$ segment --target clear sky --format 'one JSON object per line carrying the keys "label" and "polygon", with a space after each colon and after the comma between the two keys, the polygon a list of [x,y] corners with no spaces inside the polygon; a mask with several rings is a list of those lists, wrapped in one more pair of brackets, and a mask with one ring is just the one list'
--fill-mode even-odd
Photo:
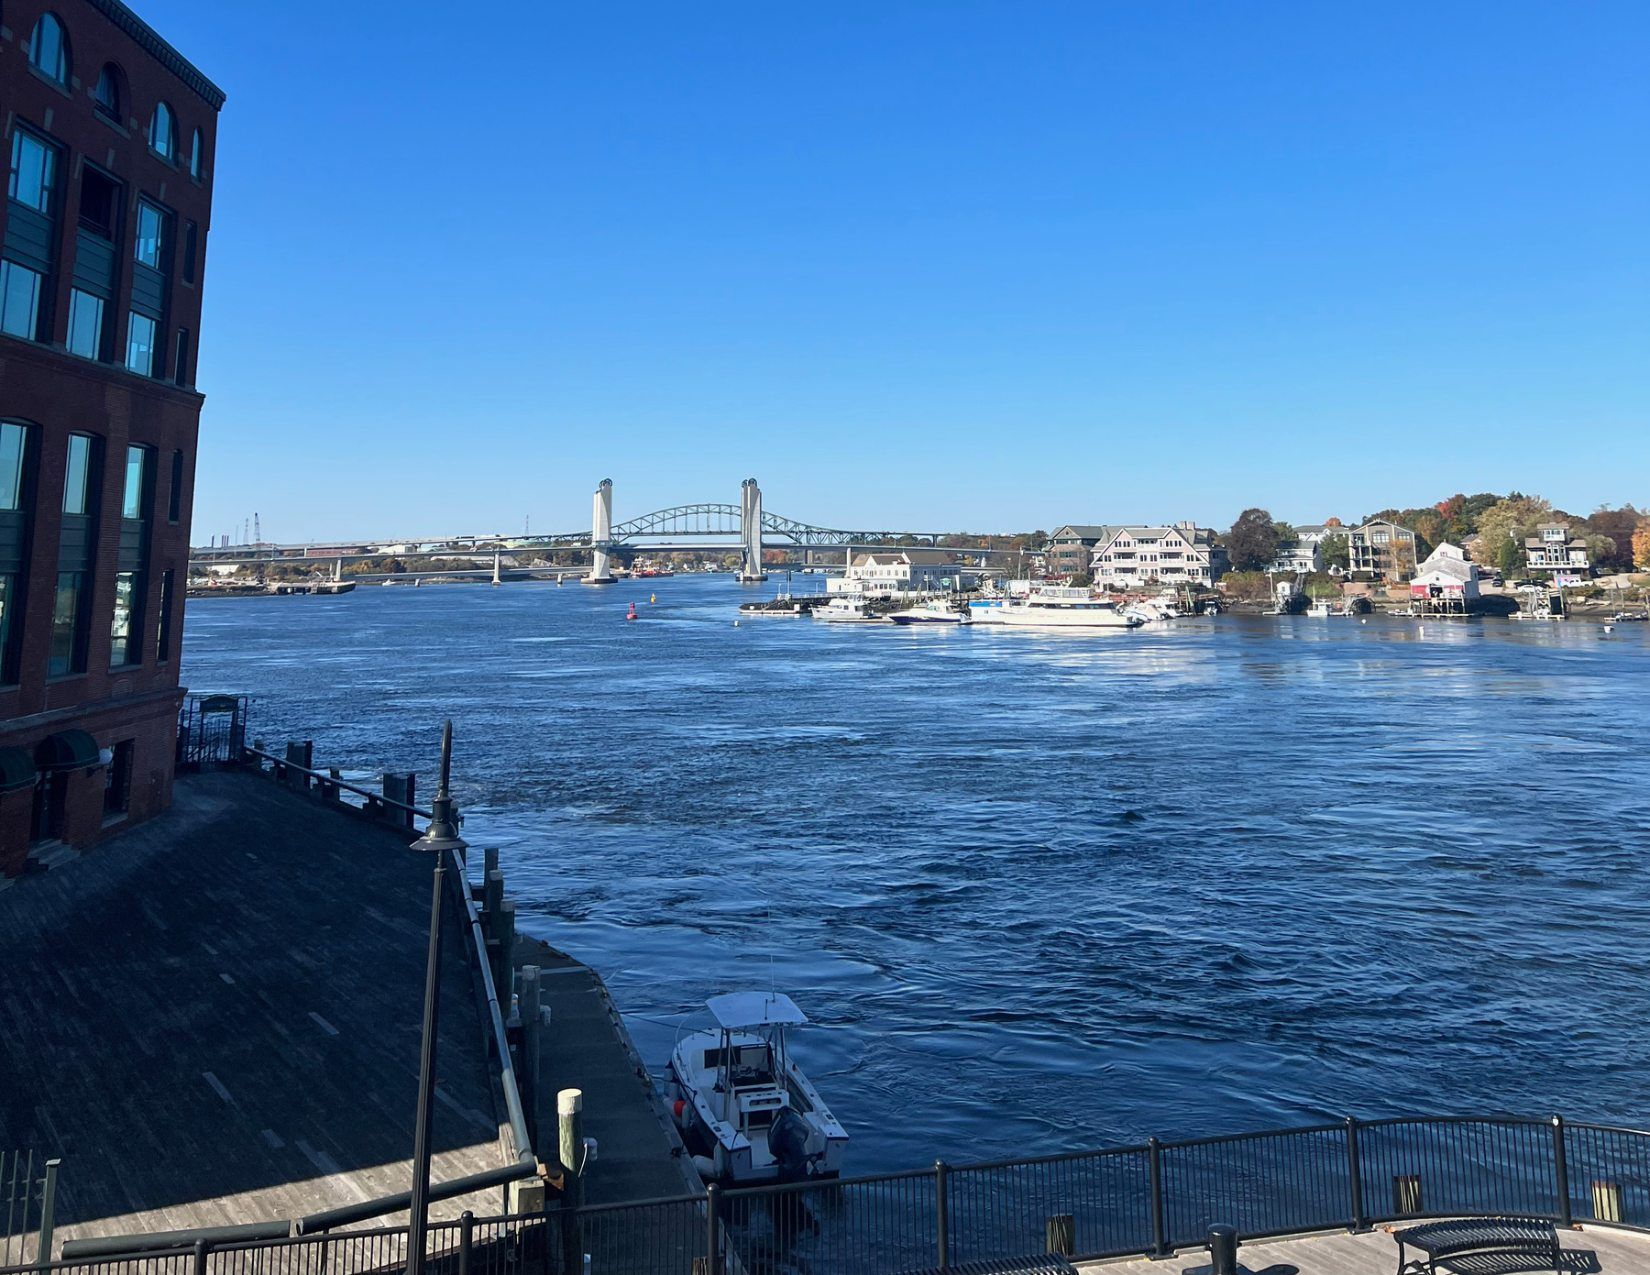
{"label": "clear sky", "polygon": [[195,520],[197,542],[259,511],[270,539],[588,526],[590,489],[612,476],[619,518],[676,503],[737,499],[740,478],[759,476],[769,510],[824,525],[1008,529],[1187,517],[1222,526],[1251,503],[1296,522],[1515,486],[1579,511],[1650,494],[1650,4],[1624,3],[1176,3],[1171,0],[600,3],[134,0],[141,12],[225,88],[199,381],[207,395]]}

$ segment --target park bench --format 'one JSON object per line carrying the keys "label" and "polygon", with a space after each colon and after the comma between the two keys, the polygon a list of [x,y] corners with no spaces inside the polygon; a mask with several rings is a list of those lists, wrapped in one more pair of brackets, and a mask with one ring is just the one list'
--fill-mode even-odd
{"label": "park bench", "polygon": [[[1562,1275],[1559,1241],[1554,1224],[1543,1219],[1512,1217],[1490,1217],[1433,1222],[1394,1230],[1393,1235],[1399,1246],[1398,1275],[1438,1275],[1440,1268],[1455,1275],[1509,1275],[1517,1271],[1550,1270]],[[1407,1249],[1415,1249],[1418,1257],[1407,1258]]]}

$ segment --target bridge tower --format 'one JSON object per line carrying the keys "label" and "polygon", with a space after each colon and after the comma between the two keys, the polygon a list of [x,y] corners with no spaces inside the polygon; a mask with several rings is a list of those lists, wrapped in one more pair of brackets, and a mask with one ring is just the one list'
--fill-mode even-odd
{"label": "bridge tower", "polygon": [[762,530],[762,503],[760,489],[756,478],[747,478],[741,485],[741,523],[742,561],[738,579],[743,583],[758,583],[766,580],[763,561]]}
{"label": "bridge tower", "polygon": [[593,505],[593,519],[591,543],[593,550],[591,571],[581,582],[588,584],[601,585],[614,583],[610,562],[610,548],[612,540],[613,484],[611,479],[603,479],[595,491]]}

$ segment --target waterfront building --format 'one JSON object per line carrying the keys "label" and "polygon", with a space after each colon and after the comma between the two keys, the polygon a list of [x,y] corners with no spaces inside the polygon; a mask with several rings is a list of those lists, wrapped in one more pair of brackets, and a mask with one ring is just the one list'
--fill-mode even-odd
{"label": "waterfront building", "polygon": [[1293,527],[1293,538],[1280,544],[1276,558],[1270,570],[1275,573],[1295,574],[1320,572],[1324,570],[1323,541],[1329,536],[1344,530],[1338,526],[1323,524],[1309,524]]}
{"label": "waterfront building", "polygon": [[1090,571],[1093,551],[1097,545],[1111,538],[1117,528],[1100,525],[1065,525],[1055,530],[1050,537],[1045,553],[1046,570],[1051,574],[1068,577]]}
{"label": "waterfront building", "polygon": [[1197,527],[1192,522],[1184,521],[1166,526],[1122,526],[1109,529],[1110,534],[1094,546],[1091,557],[1091,571],[1096,584],[1115,589],[1137,588],[1153,581],[1173,585],[1190,584],[1213,586],[1230,567],[1225,547],[1217,543],[1213,530]]}
{"label": "waterfront building", "polygon": [[1463,613],[1474,609],[1481,596],[1480,570],[1461,548],[1444,542],[1422,563],[1410,586],[1411,600],[1429,610]]}
{"label": "waterfront building", "polygon": [[179,701],[178,668],[200,399],[195,381],[217,118],[224,94],[119,0],[11,0],[0,28],[0,114],[9,179],[0,232],[0,874],[20,873],[32,843],[86,845],[119,824],[144,819],[169,805]]}
{"label": "waterfront building", "polygon": [[1578,584],[1589,576],[1591,567],[1586,540],[1571,535],[1568,523],[1547,522],[1537,525],[1535,534],[1525,539],[1526,566],[1530,572],[1547,576],[1553,584],[1560,586]]}
{"label": "waterfront building", "polygon": [[1389,520],[1377,519],[1347,532],[1349,571],[1380,577],[1395,583],[1414,575],[1417,560],[1417,540],[1414,532]]}
{"label": "waterfront building", "polygon": [[872,597],[972,588],[978,582],[979,570],[957,562],[949,551],[930,549],[894,549],[862,552],[853,555],[843,576],[828,581],[828,591],[860,594]]}

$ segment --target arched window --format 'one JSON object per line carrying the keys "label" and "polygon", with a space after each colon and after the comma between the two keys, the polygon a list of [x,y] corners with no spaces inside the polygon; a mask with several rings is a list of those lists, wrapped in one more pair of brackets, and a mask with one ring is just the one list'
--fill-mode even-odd
{"label": "arched window", "polygon": [[102,69],[93,94],[96,106],[100,113],[118,122],[122,116],[124,94],[122,93],[123,76],[119,68],[113,63],[107,63]]}
{"label": "arched window", "polygon": [[43,74],[60,84],[66,84],[69,76],[69,52],[67,35],[59,19],[50,12],[38,19],[29,43],[29,58],[31,65]]}
{"label": "arched window", "polygon": [[176,135],[175,118],[171,109],[164,101],[156,106],[150,125],[149,138],[152,149],[169,161],[174,160]]}
{"label": "arched window", "polygon": [[204,151],[205,147],[203,130],[196,128],[193,132],[192,136],[189,165],[190,176],[197,181],[202,180],[204,169]]}

